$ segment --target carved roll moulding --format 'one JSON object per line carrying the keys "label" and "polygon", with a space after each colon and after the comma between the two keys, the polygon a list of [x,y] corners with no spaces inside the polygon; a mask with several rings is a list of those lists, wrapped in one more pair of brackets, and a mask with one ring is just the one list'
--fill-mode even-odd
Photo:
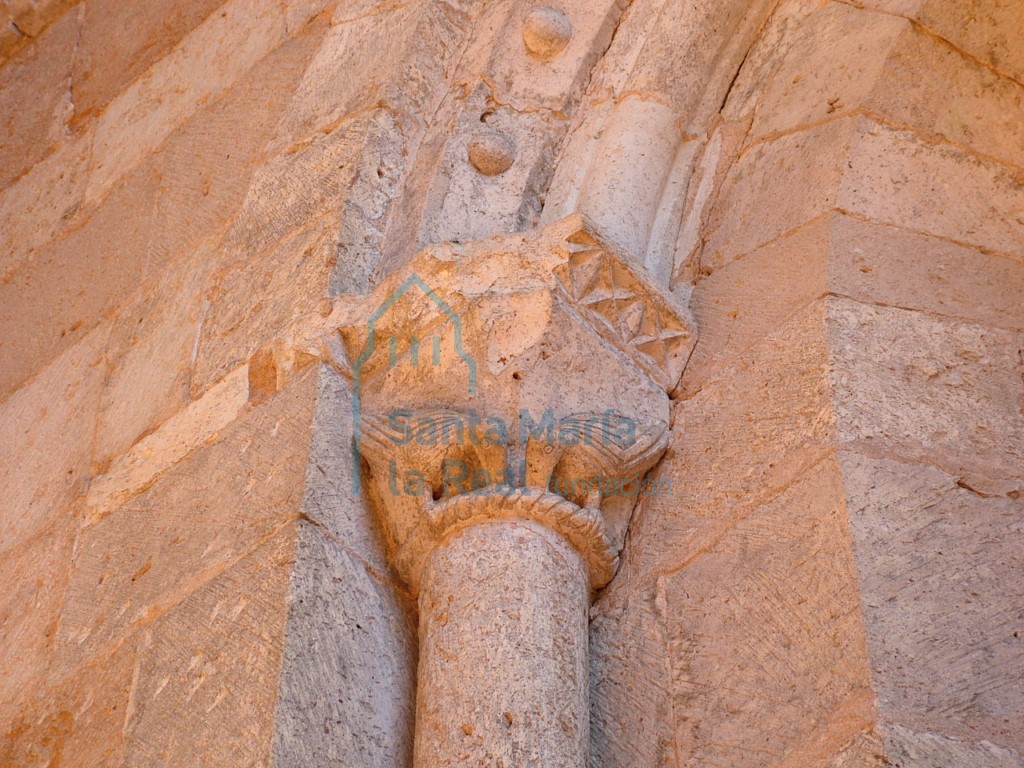
{"label": "carved roll moulding", "polygon": [[420,602],[420,642],[414,759],[415,766],[586,765],[588,750],[587,624],[590,599],[614,576],[632,510],[645,493],[671,492],[647,476],[668,446],[668,392],[675,386],[695,341],[687,313],[591,231],[582,217],[574,216],[534,233],[427,247],[351,310],[341,326],[354,385],[354,461],[360,492],[380,520],[393,567]]}

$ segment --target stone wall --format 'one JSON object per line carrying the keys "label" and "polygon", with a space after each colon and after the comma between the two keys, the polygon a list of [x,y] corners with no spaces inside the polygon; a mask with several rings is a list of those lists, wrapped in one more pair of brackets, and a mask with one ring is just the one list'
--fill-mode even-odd
{"label": "stone wall", "polygon": [[[529,5],[508,1],[162,0],[2,0],[0,25],[0,578],[0,766],[410,765],[417,608],[386,559],[378,524],[351,491],[351,374],[335,330],[348,305],[425,245],[529,230],[578,211],[695,314],[699,341],[674,395],[670,452],[655,471],[674,491],[637,509],[618,575],[593,606],[591,626],[592,766],[1024,766],[1024,180],[1024,7],[1014,0],[609,0],[559,3],[573,27],[564,49],[548,58],[528,54],[522,32]],[[506,172],[486,176],[466,156],[474,140],[511,156]]]}

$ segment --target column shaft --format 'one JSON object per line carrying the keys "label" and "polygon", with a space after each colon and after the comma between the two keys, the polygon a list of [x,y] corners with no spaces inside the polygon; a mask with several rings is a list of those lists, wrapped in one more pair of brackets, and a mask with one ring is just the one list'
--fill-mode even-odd
{"label": "column shaft", "polygon": [[414,763],[417,768],[463,766],[502,768],[551,767],[582,768],[586,765],[589,738],[588,643],[589,578],[580,555],[558,534],[537,523],[515,520],[499,520],[475,524],[436,549],[426,565],[420,596],[420,642]]}

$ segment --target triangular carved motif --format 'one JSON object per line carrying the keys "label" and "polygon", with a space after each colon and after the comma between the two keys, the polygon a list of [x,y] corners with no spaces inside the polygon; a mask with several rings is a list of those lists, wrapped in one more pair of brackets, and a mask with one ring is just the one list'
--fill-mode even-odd
{"label": "triangular carved motif", "polygon": [[649,335],[648,329],[651,325],[646,305],[643,301],[635,298],[632,302],[623,301],[620,310],[620,315],[626,340],[633,340],[642,334]]}
{"label": "triangular carved motif", "polygon": [[581,300],[597,289],[602,281],[604,269],[604,263],[603,252],[596,250],[589,250],[573,254],[570,258],[570,267],[572,279],[572,295],[577,300]]}

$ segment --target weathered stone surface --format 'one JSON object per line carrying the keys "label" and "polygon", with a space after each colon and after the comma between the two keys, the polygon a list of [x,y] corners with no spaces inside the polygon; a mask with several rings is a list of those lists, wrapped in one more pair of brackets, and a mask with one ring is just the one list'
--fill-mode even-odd
{"label": "weathered stone surface", "polygon": [[854,739],[852,743],[837,754],[828,763],[826,768],[885,768],[889,765],[882,739],[875,731],[866,731]]}
{"label": "weathered stone surface", "polygon": [[828,288],[831,292],[867,303],[917,310],[960,319],[986,326],[1011,330],[1024,328],[1024,270],[1017,254],[1004,255],[959,245],[944,239],[834,213],[829,218],[829,238]]}
{"label": "weathered stone surface", "polygon": [[17,182],[0,192],[0,278],[5,282],[33,251],[54,238],[69,222],[73,221],[80,208],[87,180],[87,161],[91,148],[88,140],[66,142],[46,159],[36,164]]}
{"label": "weathered stone surface", "polygon": [[[831,212],[706,276],[696,284],[689,300],[701,333],[678,392],[686,398],[697,392],[711,370],[725,365],[777,327],[799,309],[829,293],[868,303],[917,310],[1010,330],[1024,328],[1024,272],[1016,258],[965,247],[948,240]],[[766,284],[772,287],[770,300],[763,295]]]}
{"label": "weathered stone surface", "polygon": [[826,348],[824,306],[818,301],[799,312],[731,364],[715,372],[694,397],[674,404],[671,448],[653,475],[657,490],[642,499],[634,517],[619,579],[677,567],[707,547],[740,517],[781,491],[829,451],[834,435],[828,352]]}
{"label": "weathered stone surface", "polygon": [[61,14],[76,4],[77,0],[4,0],[5,5],[10,14],[12,21],[24,35],[33,38],[37,37],[55,20],[59,18]]}
{"label": "weathered stone surface", "polygon": [[125,767],[218,765],[242,768],[270,763],[275,698],[283,653],[289,575],[294,561],[295,527],[290,524],[257,550],[196,591],[143,631],[132,713],[126,728]]}
{"label": "weathered stone surface", "polygon": [[[0,680],[0,732],[4,731],[15,709],[14,703],[25,696],[26,690],[39,690],[45,685],[47,673],[52,662],[55,636],[77,530],[77,521],[69,509],[61,509],[51,512],[52,522],[30,538],[7,550],[0,561],[0,576],[5,587],[0,600],[0,667],[5,671]],[[0,759],[0,765],[8,765]]]}
{"label": "weathered stone surface", "polygon": [[867,106],[871,110],[899,124],[909,125],[1010,165],[1020,166],[1020,155],[1012,148],[1020,146],[1024,139],[1024,83],[1011,81],[999,76],[913,25],[903,32],[893,48]]}
{"label": "weathered stone surface", "polygon": [[[961,243],[1007,254],[1018,253],[1024,240],[1024,221],[1020,221],[1024,195],[1013,173],[999,164],[970,156],[952,146],[927,143],[911,133],[885,127],[861,116],[836,120],[751,147],[733,166],[708,221],[709,235],[699,263],[704,271],[714,270],[830,210],[837,209],[874,220],[947,238]],[[781,202],[771,191],[782,186],[791,192]],[[945,180],[958,178],[956,186]]]}
{"label": "weathered stone surface", "polygon": [[0,731],[0,765],[21,768],[52,768],[56,766],[87,766],[99,768],[118,768],[123,765],[123,734],[126,718],[130,712],[135,671],[137,637],[131,637],[110,655],[83,667],[67,677],[49,685],[39,682],[21,692],[25,698],[16,717],[13,709],[5,711]]}
{"label": "weathered stone surface", "polygon": [[[562,3],[557,9],[506,2],[489,4],[477,24],[471,45],[460,59],[453,77],[466,82],[465,95],[444,105],[427,137],[416,173],[427,187],[423,210],[411,214],[421,220],[415,237],[420,245],[443,240],[478,239],[497,234],[528,229],[537,222],[544,204],[556,155],[596,61],[609,44],[623,5],[615,0],[603,0],[599,3]],[[525,39],[532,15],[544,13],[546,9],[564,19],[572,32],[564,51],[553,57],[544,58],[531,53]],[[499,131],[510,143],[510,166],[500,174],[485,174],[464,159],[481,131]],[[545,224],[573,213],[568,209],[549,217]]]}
{"label": "weathered stone surface", "polygon": [[386,113],[377,111],[344,123],[328,134],[317,138],[294,152],[277,155],[257,170],[225,241],[226,263],[230,265],[263,252],[289,234],[305,227],[325,213],[339,211],[348,188],[359,170],[356,160],[372,127],[390,124]]}
{"label": "weathered stone surface", "polygon": [[1024,25],[1024,9],[1012,0],[989,0],[981,4],[966,0],[859,0],[865,5],[914,19],[924,28],[973,56],[983,63],[1020,82],[1024,82],[1024,53],[1019,44],[1018,32]]}
{"label": "weathered stone surface", "polygon": [[68,505],[80,491],[88,470],[88,460],[103,376],[102,358],[109,331],[109,326],[103,326],[87,336],[27,384],[0,404],[0,493],[3,500],[4,523],[0,528],[0,553],[7,552],[68,512]]}
{"label": "weathered stone surface", "polygon": [[[678,394],[686,398],[697,393],[713,370],[728,364],[759,341],[779,328],[792,315],[826,294],[830,241],[830,217],[827,215],[729,264],[697,282],[690,297],[690,305],[700,332],[697,343],[680,384]],[[770,301],[763,295],[766,284],[772,286]]]}
{"label": "weathered stone surface", "polygon": [[420,597],[420,657],[417,674],[415,764],[447,768],[462,765],[555,765],[584,768],[589,737],[587,654],[588,577],[584,561],[562,536],[540,525],[519,520],[498,520],[470,526],[436,549],[426,565]]}
{"label": "weathered stone surface", "polygon": [[[701,270],[708,271],[719,269],[734,259],[789,232],[837,206],[841,184],[847,171],[851,148],[858,136],[858,123],[852,118],[835,121],[753,146],[733,165],[718,194],[717,202],[710,212],[704,236],[706,243],[700,258]],[[781,197],[775,192],[786,188],[787,194]]]}
{"label": "weathered stone surface", "polygon": [[974,476],[977,483],[1024,482],[1024,416],[1019,405],[1024,397],[1019,334],[896,308],[870,306],[840,298],[828,301],[829,346],[833,359],[832,379],[836,397],[835,415],[839,440],[862,449],[938,464],[952,473]]}
{"label": "weathered stone surface", "polygon": [[[284,11],[279,3],[268,0],[230,0],[185,38],[179,46],[159,61],[109,105],[96,121],[93,148],[93,166],[86,191],[86,201],[91,204],[101,199],[120,177],[141,163],[169,134],[195,111],[203,101],[215,96],[233,83],[260,59],[283,42],[285,31]],[[231,50],[231,56],[219,55],[222,50]]]}
{"label": "weathered stone surface", "polygon": [[[752,136],[770,135],[858,111],[871,113],[888,122],[906,126],[1013,164],[1019,164],[1016,149],[1024,139],[1022,103],[1024,85],[1003,78],[904,19],[831,2],[804,19],[784,43],[784,49],[771,52],[772,67],[761,75],[770,82],[767,88],[758,90]],[[760,45],[772,45],[766,37]]]}
{"label": "weathered stone surface", "polygon": [[[0,271],[8,279],[11,292],[34,294],[9,300],[25,319],[37,302],[68,315],[66,327],[109,308],[110,295],[131,296],[148,260],[158,270],[165,262],[191,253],[205,236],[225,228],[244,195],[253,164],[257,162],[289,97],[291,88],[319,40],[318,30],[312,31],[281,47],[248,73],[238,73],[239,83],[223,97],[200,111],[175,132],[168,130],[158,138],[170,137],[144,167],[115,186],[101,205],[83,205],[85,184],[96,175],[86,173],[92,149],[92,133],[84,135],[38,165],[0,198],[0,217],[5,246]],[[88,289],[71,301],[57,301],[53,294],[74,281],[77,293],[84,286]],[[14,346],[28,345],[26,329],[19,327],[1,334]],[[48,354],[37,329],[30,347]],[[32,253],[37,266],[14,272]],[[106,279],[90,277],[100,260]],[[57,242],[44,245],[68,229],[74,230]],[[252,109],[262,109],[260,121],[252,121]],[[52,267],[54,259],[61,260],[63,268],[59,273]],[[21,366],[31,371],[31,360]],[[14,379],[21,368],[9,374]]]}
{"label": "weathered stone surface", "polygon": [[996,163],[970,156],[951,146],[928,143],[908,132],[890,129],[861,119],[849,158],[850,169],[845,175],[836,203],[839,208],[880,221],[917,230],[1006,254],[1019,254],[1024,243],[1024,190],[1016,173]]}
{"label": "weathered stone surface", "polygon": [[673,271],[669,283],[678,296],[686,296],[692,289],[692,284],[708,271],[700,259],[704,247],[711,214],[717,204],[720,190],[740,152],[749,130],[749,119],[724,122],[712,131],[708,140],[697,148],[684,202],[685,209],[680,218],[680,224],[674,246],[668,246],[672,251]]}
{"label": "weathered stone surface", "polygon": [[789,131],[871,107],[875,90],[879,88],[889,89],[894,84],[881,80],[888,57],[900,46],[900,36],[912,26],[904,19],[860,9],[840,2],[811,4],[795,0],[783,1],[749,58],[726,111],[735,119],[739,114],[754,113],[752,136],[761,137]]}
{"label": "weathered stone surface", "polygon": [[129,297],[146,273],[148,248],[158,181],[153,173],[143,170],[124,179],[85,224],[36,252],[0,285],[0,346],[5,362],[0,374],[0,395],[8,393],[95,328],[107,313]]}
{"label": "weathered stone surface", "polygon": [[82,533],[61,626],[59,659],[66,665],[94,655],[126,634],[133,626],[150,621],[242,557],[299,514],[316,379],[308,373],[295,379],[285,390],[223,431],[218,441],[197,451],[168,471],[149,488]]}
{"label": "weathered stone surface", "polygon": [[655,766],[672,765],[678,762],[680,754],[676,739],[674,705],[677,698],[676,687],[683,671],[674,669],[674,649],[670,642],[666,621],[663,589],[647,584],[640,584],[626,592],[615,592],[614,585],[608,590],[615,595],[600,601],[592,612],[590,631],[591,767],[636,765]]}
{"label": "weathered stone surface", "polygon": [[119,315],[114,323],[108,348],[108,358],[112,364],[104,386],[92,459],[105,469],[109,461],[125,452],[138,438],[164,422],[188,403],[192,361],[199,331],[209,303],[212,255],[208,246],[144,284],[134,299]]}
{"label": "weathered stone surface", "polygon": [[326,294],[328,276],[337,259],[335,217],[326,216],[312,222],[309,227],[298,232],[227,275],[208,311],[199,336],[192,386],[193,392],[200,391],[250,357],[257,349],[278,337],[288,338],[309,317],[319,316],[319,307]]}
{"label": "weathered stone surface", "polygon": [[25,39],[25,35],[13,24],[9,10],[5,4],[0,4],[0,65],[4,64],[15,52],[21,43]]}
{"label": "weathered stone surface", "polygon": [[887,751],[888,764],[896,768],[945,768],[950,765],[959,768],[1018,768],[1024,764],[1024,760],[1019,753],[1001,748],[988,742],[982,742],[976,745],[969,745],[955,739],[932,733],[921,733],[892,723],[879,728]]}
{"label": "weathered stone surface", "polygon": [[614,77],[622,77],[623,69],[629,72],[622,90],[628,92],[656,94],[680,116],[686,133],[701,133],[719,111],[746,53],[756,38],[759,29],[774,7],[767,2],[701,0],[697,2],[669,2],[650,5],[635,15],[646,16],[652,25],[637,49],[623,51],[624,55],[636,57],[629,66],[611,70]]}
{"label": "weathered stone surface", "polygon": [[353,453],[354,425],[352,382],[327,365],[320,365],[318,386],[302,512],[334,541],[342,542],[346,551],[365,561],[376,574],[389,574],[390,566],[386,557],[380,521],[373,516],[364,494],[356,488],[353,473],[357,470],[356,459]]}
{"label": "weathered stone surface", "polygon": [[291,575],[283,666],[276,706],[273,764],[282,768],[337,764],[357,768],[397,768],[408,765],[412,754],[416,648],[415,603],[389,582],[381,582],[367,567],[338,544],[350,542],[326,537],[319,528],[303,522],[298,525],[294,569]]}
{"label": "weathered stone surface", "polygon": [[341,218],[341,226],[337,241],[338,263],[330,275],[329,294],[334,295],[346,293],[363,294],[369,290],[372,276],[379,266],[386,226],[392,217],[392,203],[398,192],[406,168],[408,148],[398,129],[398,123],[392,113],[380,111],[375,114],[369,124],[364,144],[354,166],[354,175],[348,186]]}
{"label": "weathered stone surface", "polygon": [[[541,205],[540,197],[546,185],[559,141],[565,130],[565,119],[542,112],[524,114],[512,109],[491,106],[493,99],[485,97],[482,91],[470,99],[453,127],[445,132],[452,135],[439,162],[440,173],[435,173],[417,240],[421,244],[449,240],[472,240],[512,231],[524,231],[537,222]],[[500,131],[510,144],[510,167],[500,174],[483,174],[468,160],[467,153],[481,130]]]}
{"label": "weathered stone surface", "polygon": [[[461,50],[473,3],[466,0],[451,3],[434,0],[408,5],[394,6],[361,0],[356,3],[339,3],[332,20],[332,29],[297,90],[288,117],[282,124],[282,135],[289,143],[302,145],[320,133],[329,134],[350,116],[383,106],[400,118],[418,120],[422,114],[433,112],[435,88],[443,83],[451,62]],[[366,58],[365,51],[376,52],[372,60]]]}
{"label": "weathered stone surface", "polygon": [[1024,527],[1024,483],[1005,495],[987,495],[972,489],[966,481],[928,466],[843,452],[841,462],[849,508],[869,648],[880,715],[886,721],[971,742],[987,740],[1003,748],[1024,751],[1024,717],[1019,706],[1024,697],[1024,644],[1019,637],[1024,614],[1024,587],[1015,576],[1024,566],[1024,555],[1020,543]]}
{"label": "weathered stone surface", "polygon": [[170,3],[165,0],[145,0],[141,2],[125,3],[114,0],[92,0],[83,4],[84,14],[81,35],[75,52],[72,88],[76,122],[81,122],[101,112],[110,101],[143,75],[149,67],[167,54],[188,34],[222,4],[224,0],[204,0]]}
{"label": "weathered stone surface", "polygon": [[677,677],[676,735],[681,748],[697,763],[739,766],[764,764],[773,758],[786,765],[817,765],[871,723],[872,709],[869,668],[856,593],[856,580],[838,467],[831,457],[816,466],[775,498],[755,510],[684,568],[666,578],[662,590]]}
{"label": "weathered stone surface", "polygon": [[[7,188],[37,162],[49,155],[66,137],[68,119],[72,110],[68,89],[71,67],[67,51],[73,47],[78,30],[78,13],[67,13],[30,47],[0,70],[0,188]],[[25,97],[32,92],[33,98]]]}
{"label": "weathered stone surface", "polygon": [[[350,764],[409,768],[415,611],[397,589],[368,506],[351,491],[349,374],[355,294],[397,288],[389,274],[430,241],[527,229],[592,203],[638,274],[608,259],[584,227],[559,241],[574,257],[556,264],[531,234],[431,249],[437,275],[463,270],[457,296],[481,382],[469,399],[467,367],[413,377],[413,340],[374,392],[382,409],[415,390],[415,407],[474,406],[503,414],[596,404],[667,421],[664,378],[678,378],[693,335],[659,336],[691,293],[704,333],[674,407],[673,450],[644,495],[622,569],[595,610],[591,680],[594,765],[757,765],[765,768],[1020,765],[1019,554],[1024,428],[1021,142],[1021,3],[1010,0],[651,0],[554,3],[555,11],[505,0],[168,2],[0,0],[0,94],[0,188],[0,284],[0,573],[9,587],[0,604],[0,765]],[[567,631],[565,621],[523,621],[524,607],[569,596],[549,580],[511,601],[524,551],[502,547],[511,564],[466,587],[495,540],[443,575],[475,629],[463,632],[446,609],[430,615],[451,659],[427,658],[443,672],[464,671],[439,715],[456,745],[507,744],[541,721],[515,718],[520,699],[477,728],[478,712],[452,720],[505,638]],[[542,695],[566,655],[500,667],[500,697],[522,686],[548,715],[586,695]],[[465,153],[468,139],[486,128],[511,137],[503,172],[482,177]],[[434,322],[425,300],[406,302],[388,331],[435,330],[451,363],[455,321]],[[498,459],[564,474],[589,458],[584,450],[539,455],[526,441]],[[852,576],[843,500],[864,519],[854,533],[861,583]],[[645,284],[674,287],[664,304],[635,295]],[[614,510],[618,543],[633,505]],[[526,746],[563,739],[557,726]],[[528,14],[557,22],[523,29]],[[577,662],[585,632],[566,645]]]}
{"label": "weathered stone surface", "polygon": [[149,160],[161,180],[150,250],[151,260],[157,268],[191,254],[206,238],[228,231],[249,191],[251,181],[266,161],[268,142],[275,136],[278,123],[309,60],[318,48],[324,29],[317,25],[299,36],[284,42],[244,73],[218,98],[196,112],[165,140]]}
{"label": "weathered stone surface", "polygon": [[[872,722],[870,675],[856,594],[853,561],[838,467],[833,458],[824,459],[775,497],[741,514],[679,569],[634,588],[631,580],[612,588],[595,609],[598,615],[613,615],[625,592],[626,605],[640,598],[653,602],[653,616],[631,627],[617,620],[620,678],[604,681],[609,687],[635,688],[641,714],[625,714],[618,724],[601,705],[606,739],[631,743],[638,735],[620,730],[658,717],[663,695],[657,685],[649,702],[644,699],[650,683],[625,674],[638,663],[629,660],[635,642],[641,649],[660,644],[660,667],[648,667],[647,676],[658,672],[671,680],[671,717],[675,760],[705,765],[820,765]],[[632,697],[620,691],[607,701],[626,706]],[[652,620],[656,627],[652,635],[635,639],[634,633],[647,632]],[[606,677],[616,668],[606,659],[603,668]]]}
{"label": "weathered stone surface", "polygon": [[141,439],[111,464],[105,473],[92,481],[85,502],[85,520],[94,522],[104,517],[133,495],[151,485],[160,474],[172,467],[190,453],[216,438],[219,432],[230,425],[239,416],[249,399],[249,371],[247,366],[242,366],[211,387],[203,395],[160,425],[155,431]]}

